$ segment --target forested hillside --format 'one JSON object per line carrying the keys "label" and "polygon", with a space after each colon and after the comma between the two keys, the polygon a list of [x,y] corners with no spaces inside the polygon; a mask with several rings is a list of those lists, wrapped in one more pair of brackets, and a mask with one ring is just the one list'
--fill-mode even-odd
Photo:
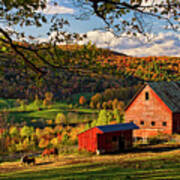
{"label": "forested hillside", "polygon": [[[71,67],[68,69],[48,68],[42,64],[37,64],[48,72],[43,78],[37,80],[37,76],[22,63],[19,63],[19,58],[11,52],[6,52],[1,51],[0,56],[0,82],[1,84],[0,89],[1,97],[34,99],[36,94],[43,98],[44,92],[52,92],[55,99],[60,100],[70,98],[70,96],[77,93],[88,92],[94,93],[97,92],[102,92],[106,89],[110,88],[131,87],[145,81],[169,81],[171,80],[176,81],[180,80],[180,58],[174,57],[148,57],[142,58],[130,57],[102,49],[98,49],[94,46],[59,46],[58,50],[60,62],[64,56],[64,64],[72,64],[73,68],[77,66],[76,70],[71,71]],[[51,56],[48,56],[49,61],[53,61]],[[34,57],[30,55],[30,59],[33,59]]]}

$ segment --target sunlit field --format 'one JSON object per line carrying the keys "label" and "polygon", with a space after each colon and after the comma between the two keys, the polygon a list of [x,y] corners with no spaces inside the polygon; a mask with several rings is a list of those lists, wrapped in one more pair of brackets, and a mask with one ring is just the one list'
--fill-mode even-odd
{"label": "sunlit field", "polygon": [[146,151],[137,152],[131,153],[126,153],[110,155],[102,155],[100,156],[84,154],[60,156],[54,160],[54,157],[46,158],[45,159],[38,157],[37,161],[35,166],[31,165],[21,165],[19,161],[13,162],[5,162],[0,164],[0,179],[5,180],[5,179],[12,180],[31,180],[36,179],[40,180],[51,179],[55,180],[60,179],[138,179],[163,179],[167,180],[174,179],[180,179],[180,150],[175,148],[171,150],[165,151],[168,149],[159,148],[158,150],[157,148]]}

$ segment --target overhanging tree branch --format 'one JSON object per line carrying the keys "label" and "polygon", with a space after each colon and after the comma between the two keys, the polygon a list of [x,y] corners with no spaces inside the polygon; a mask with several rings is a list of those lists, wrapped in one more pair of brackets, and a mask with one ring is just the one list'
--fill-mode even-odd
{"label": "overhanging tree branch", "polygon": [[[94,12],[99,18],[103,19],[105,23],[110,27],[108,28],[113,28],[113,27],[113,23],[116,22],[116,25],[114,27],[118,30],[122,30],[129,29],[126,27],[129,27],[135,29],[140,33],[144,34],[146,28],[142,28],[143,24],[137,19],[136,20],[135,12],[136,12],[148,17],[153,17],[159,20],[161,20],[165,21],[171,26],[172,30],[176,31],[177,29],[177,25],[179,24],[178,20],[178,16],[180,19],[180,1],[161,1],[157,2],[153,1],[147,1],[145,2],[141,0],[124,1],[116,0],[89,0],[90,3],[91,1],[91,7],[93,8]],[[129,14],[129,17],[132,17],[132,20],[126,20],[124,17]],[[114,20],[118,20],[119,19],[123,19],[123,24],[120,20],[119,25],[118,26],[118,22]],[[132,12],[134,12],[134,16],[133,17]]]}
{"label": "overhanging tree branch", "polygon": [[6,43],[8,43],[11,47],[24,61],[27,65],[28,66],[33,70],[40,76],[44,75],[46,72],[43,71],[39,68],[34,65],[36,64],[34,64],[28,60],[28,59],[22,52],[18,50],[17,46],[13,43],[13,41],[8,34],[8,33],[1,28],[0,29],[0,33],[2,33],[5,37],[7,39]]}

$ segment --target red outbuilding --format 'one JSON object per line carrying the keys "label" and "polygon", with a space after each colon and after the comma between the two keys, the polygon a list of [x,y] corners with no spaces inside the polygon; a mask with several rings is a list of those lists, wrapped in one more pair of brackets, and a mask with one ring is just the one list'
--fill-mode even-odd
{"label": "red outbuilding", "polygon": [[101,153],[114,152],[129,149],[132,147],[132,130],[134,129],[138,129],[138,125],[137,127],[134,123],[124,123],[122,124],[117,124],[101,126],[97,126],[89,129],[79,134],[78,135],[78,140],[79,150],[83,150],[84,149],[91,152],[97,152]]}
{"label": "red outbuilding", "polygon": [[176,133],[180,133],[180,82],[148,82],[141,88],[128,105],[125,110],[125,120],[128,124],[128,122],[132,122],[137,125],[141,129],[133,131],[133,136],[136,138],[146,139],[152,136],[158,135],[160,133],[171,134]]}

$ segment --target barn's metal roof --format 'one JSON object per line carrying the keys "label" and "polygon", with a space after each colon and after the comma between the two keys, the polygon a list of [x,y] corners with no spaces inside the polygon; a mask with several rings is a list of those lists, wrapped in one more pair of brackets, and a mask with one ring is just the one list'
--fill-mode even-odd
{"label": "barn's metal roof", "polygon": [[180,81],[176,82],[148,82],[149,85],[161,99],[173,112],[180,112]]}
{"label": "barn's metal roof", "polygon": [[119,131],[124,130],[128,130],[139,129],[138,125],[137,127],[132,121],[131,123],[127,123],[115,124],[111,125],[97,126],[96,127],[101,130],[101,131],[105,133]]}

